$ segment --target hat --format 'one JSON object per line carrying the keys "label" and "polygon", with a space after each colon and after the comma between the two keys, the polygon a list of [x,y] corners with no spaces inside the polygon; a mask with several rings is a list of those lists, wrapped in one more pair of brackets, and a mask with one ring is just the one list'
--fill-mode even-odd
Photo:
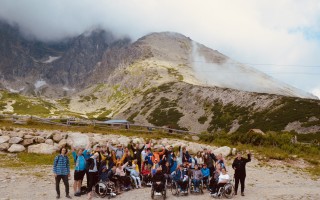
{"label": "hat", "polygon": [[122,146],[119,142],[119,144],[117,144],[117,147],[121,147]]}

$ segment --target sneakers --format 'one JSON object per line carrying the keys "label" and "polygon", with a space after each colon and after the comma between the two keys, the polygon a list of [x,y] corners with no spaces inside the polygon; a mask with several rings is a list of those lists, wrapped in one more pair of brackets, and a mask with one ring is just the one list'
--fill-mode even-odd
{"label": "sneakers", "polygon": [[115,193],[111,192],[110,195],[111,197],[115,197],[117,195]]}
{"label": "sneakers", "polygon": [[217,197],[217,193],[211,193],[209,194],[213,197]]}
{"label": "sneakers", "polygon": [[70,195],[66,195],[66,198],[72,199]]}
{"label": "sneakers", "polygon": [[82,195],[80,194],[82,193],[78,192],[73,195],[78,197]]}
{"label": "sneakers", "polygon": [[60,195],[58,195],[57,194],[56,199],[60,199]]}
{"label": "sneakers", "polygon": [[157,196],[160,196],[162,194],[159,192],[155,192],[156,197]]}
{"label": "sneakers", "polygon": [[245,196],[243,192],[242,191],[241,196]]}

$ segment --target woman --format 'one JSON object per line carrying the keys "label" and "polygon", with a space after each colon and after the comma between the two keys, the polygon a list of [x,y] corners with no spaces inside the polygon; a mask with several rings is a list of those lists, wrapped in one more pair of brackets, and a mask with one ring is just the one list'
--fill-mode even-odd
{"label": "woman", "polygon": [[57,156],[56,156],[54,160],[53,171],[55,177],[56,185],[57,199],[61,198],[60,197],[60,187],[59,187],[61,179],[63,180],[65,186],[66,196],[67,198],[71,198],[69,194],[69,184],[68,179],[70,176],[70,163],[67,155],[67,149],[64,147],[60,149],[60,154]]}
{"label": "woman", "polygon": [[218,191],[219,191],[219,189],[225,185],[225,184],[229,182],[230,178],[230,177],[227,173],[226,169],[224,168],[221,169],[221,174],[219,175],[218,182],[217,186],[216,193],[213,194],[213,196],[216,196]]}
{"label": "woman", "polygon": [[204,163],[203,158],[202,152],[200,151],[198,151],[195,157],[196,160],[198,165],[202,165]]}
{"label": "woman", "polygon": [[237,158],[235,158],[234,163],[233,161],[232,167],[235,171],[235,195],[237,195],[238,185],[240,180],[241,186],[241,195],[244,196],[244,192],[246,173],[246,168],[245,170],[246,163],[251,161],[251,155],[249,151],[247,151],[247,154],[248,158],[243,158],[240,152],[237,153]]}
{"label": "woman", "polygon": [[98,171],[99,171],[98,167],[98,163],[99,153],[97,152],[93,154],[87,162],[89,163],[87,164],[89,168],[88,171],[88,190],[88,199],[91,200],[92,198],[92,189],[99,180],[99,176]]}

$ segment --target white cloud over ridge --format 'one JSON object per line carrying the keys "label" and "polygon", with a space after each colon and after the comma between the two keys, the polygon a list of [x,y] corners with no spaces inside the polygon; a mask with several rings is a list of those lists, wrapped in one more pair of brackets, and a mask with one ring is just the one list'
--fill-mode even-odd
{"label": "white cloud over ridge", "polygon": [[[240,62],[256,64],[277,64],[275,65],[251,65],[281,80],[301,89],[310,91],[320,84],[320,67],[301,67],[312,65],[320,66],[320,58],[318,54],[320,50],[320,1],[316,0],[301,1],[297,0],[240,0],[236,1],[228,0],[221,1],[217,0],[199,0],[195,1],[175,0],[134,0],[122,1],[100,0],[30,0],[26,1],[12,0],[0,0],[0,18],[4,19],[13,23],[17,23],[26,34],[33,36],[42,40],[57,40],[65,37],[77,35],[87,30],[99,27],[112,31],[119,36],[128,35],[134,39],[138,38],[150,32],[165,31],[173,31],[181,33],[222,53]],[[298,66],[278,66],[280,65],[300,65]]]}

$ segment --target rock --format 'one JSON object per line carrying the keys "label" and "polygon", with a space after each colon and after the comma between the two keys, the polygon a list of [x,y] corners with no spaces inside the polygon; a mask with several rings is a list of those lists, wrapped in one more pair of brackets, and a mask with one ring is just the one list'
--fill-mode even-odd
{"label": "rock", "polygon": [[67,138],[68,144],[72,143],[72,145],[76,148],[85,148],[89,143],[89,138],[87,134],[83,134],[75,132],[73,133],[69,133],[68,136],[68,140]]}
{"label": "rock", "polygon": [[44,143],[40,143],[42,144],[30,145],[28,148],[28,153],[32,153],[45,154],[50,154],[54,153],[59,149],[53,145],[46,144]]}
{"label": "rock", "polygon": [[144,144],[145,143],[144,139],[140,138],[135,138],[131,141],[135,144],[138,144],[136,143],[140,144]]}
{"label": "rock", "polygon": [[127,147],[130,142],[130,139],[127,137],[122,136],[122,138],[121,136],[118,140],[118,142],[126,147],[126,145]]}
{"label": "rock", "polygon": [[11,132],[10,136],[12,137],[16,137],[23,138],[25,134],[24,132]]}
{"label": "rock", "polygon": [[236,148],[232,148],[232,155],[236,155],[237,151]]}
{"label": "rock", "polygon": [[10,146],[9,143],[3,143],[1,144],[0,145],[0,151],[4,151],[8,150]]}
{"label": "rock", "polygon": [[67,146],[67,140],[65,139],[61,139],[63,140],[60,140],[59,144],[58,142],[59,149],[63,147]]}
{"label": "rock", "polygon": [[30,145],[34,143],[34,139],[33,138],[31,139],[24,139],[21,144],[24,146],[26,146]]}
{"label": "rock", "polygon": [[34,137],[35,144],[36,143],[44,143],[45,141],[45,139],[44,138],[40,136],[38,136]]}
{"label": "rock", "polygon": [[24,139],[31,139],[35,137],[31,135],[24,135]]}
{"label": "rock", "polygon": [[218,148],[213,151],[214,154],[216,155],[221,153],[224,157],[225,157],[229,156],[231,152],[231,148],[227,146],[223,146],[223,147]]}
{"label": "rock", "polygon": [[26,149],[23,145],[17,144],[12,144],[8,150],[8,151],[12,153],[21,152],[25,150]]}
{"label": "rock", "polygon": [[10,138],[9,136],[0,136],[0,144],[8,142]]}
{"label": "rock", "polygon": [[52,137],[53,141],[57,142],[61,142],[59,141],[62,140],[63,136],[62,138],[62,133],[56,132],[55,132]]}
{"label": "rock", "polygon": [[193,137],[192,135],[192,140],[197,141],[199,141],[200,138],[199,137],[194,135]]}
{"label": "rock", "polygon": [[45,138],[46,139],[52,139],[53,137],[53,132],[48,132]]}
{"label": "rock", "polygon": [[17,144],[23,140],[21,137],[11,137],[9,140],[9,144]]}
{"label": "rock", "polygon": [[44,141],[46,142],[44,143],[51,145],[55,144],[54,143],[52,139],[48,139]]}

